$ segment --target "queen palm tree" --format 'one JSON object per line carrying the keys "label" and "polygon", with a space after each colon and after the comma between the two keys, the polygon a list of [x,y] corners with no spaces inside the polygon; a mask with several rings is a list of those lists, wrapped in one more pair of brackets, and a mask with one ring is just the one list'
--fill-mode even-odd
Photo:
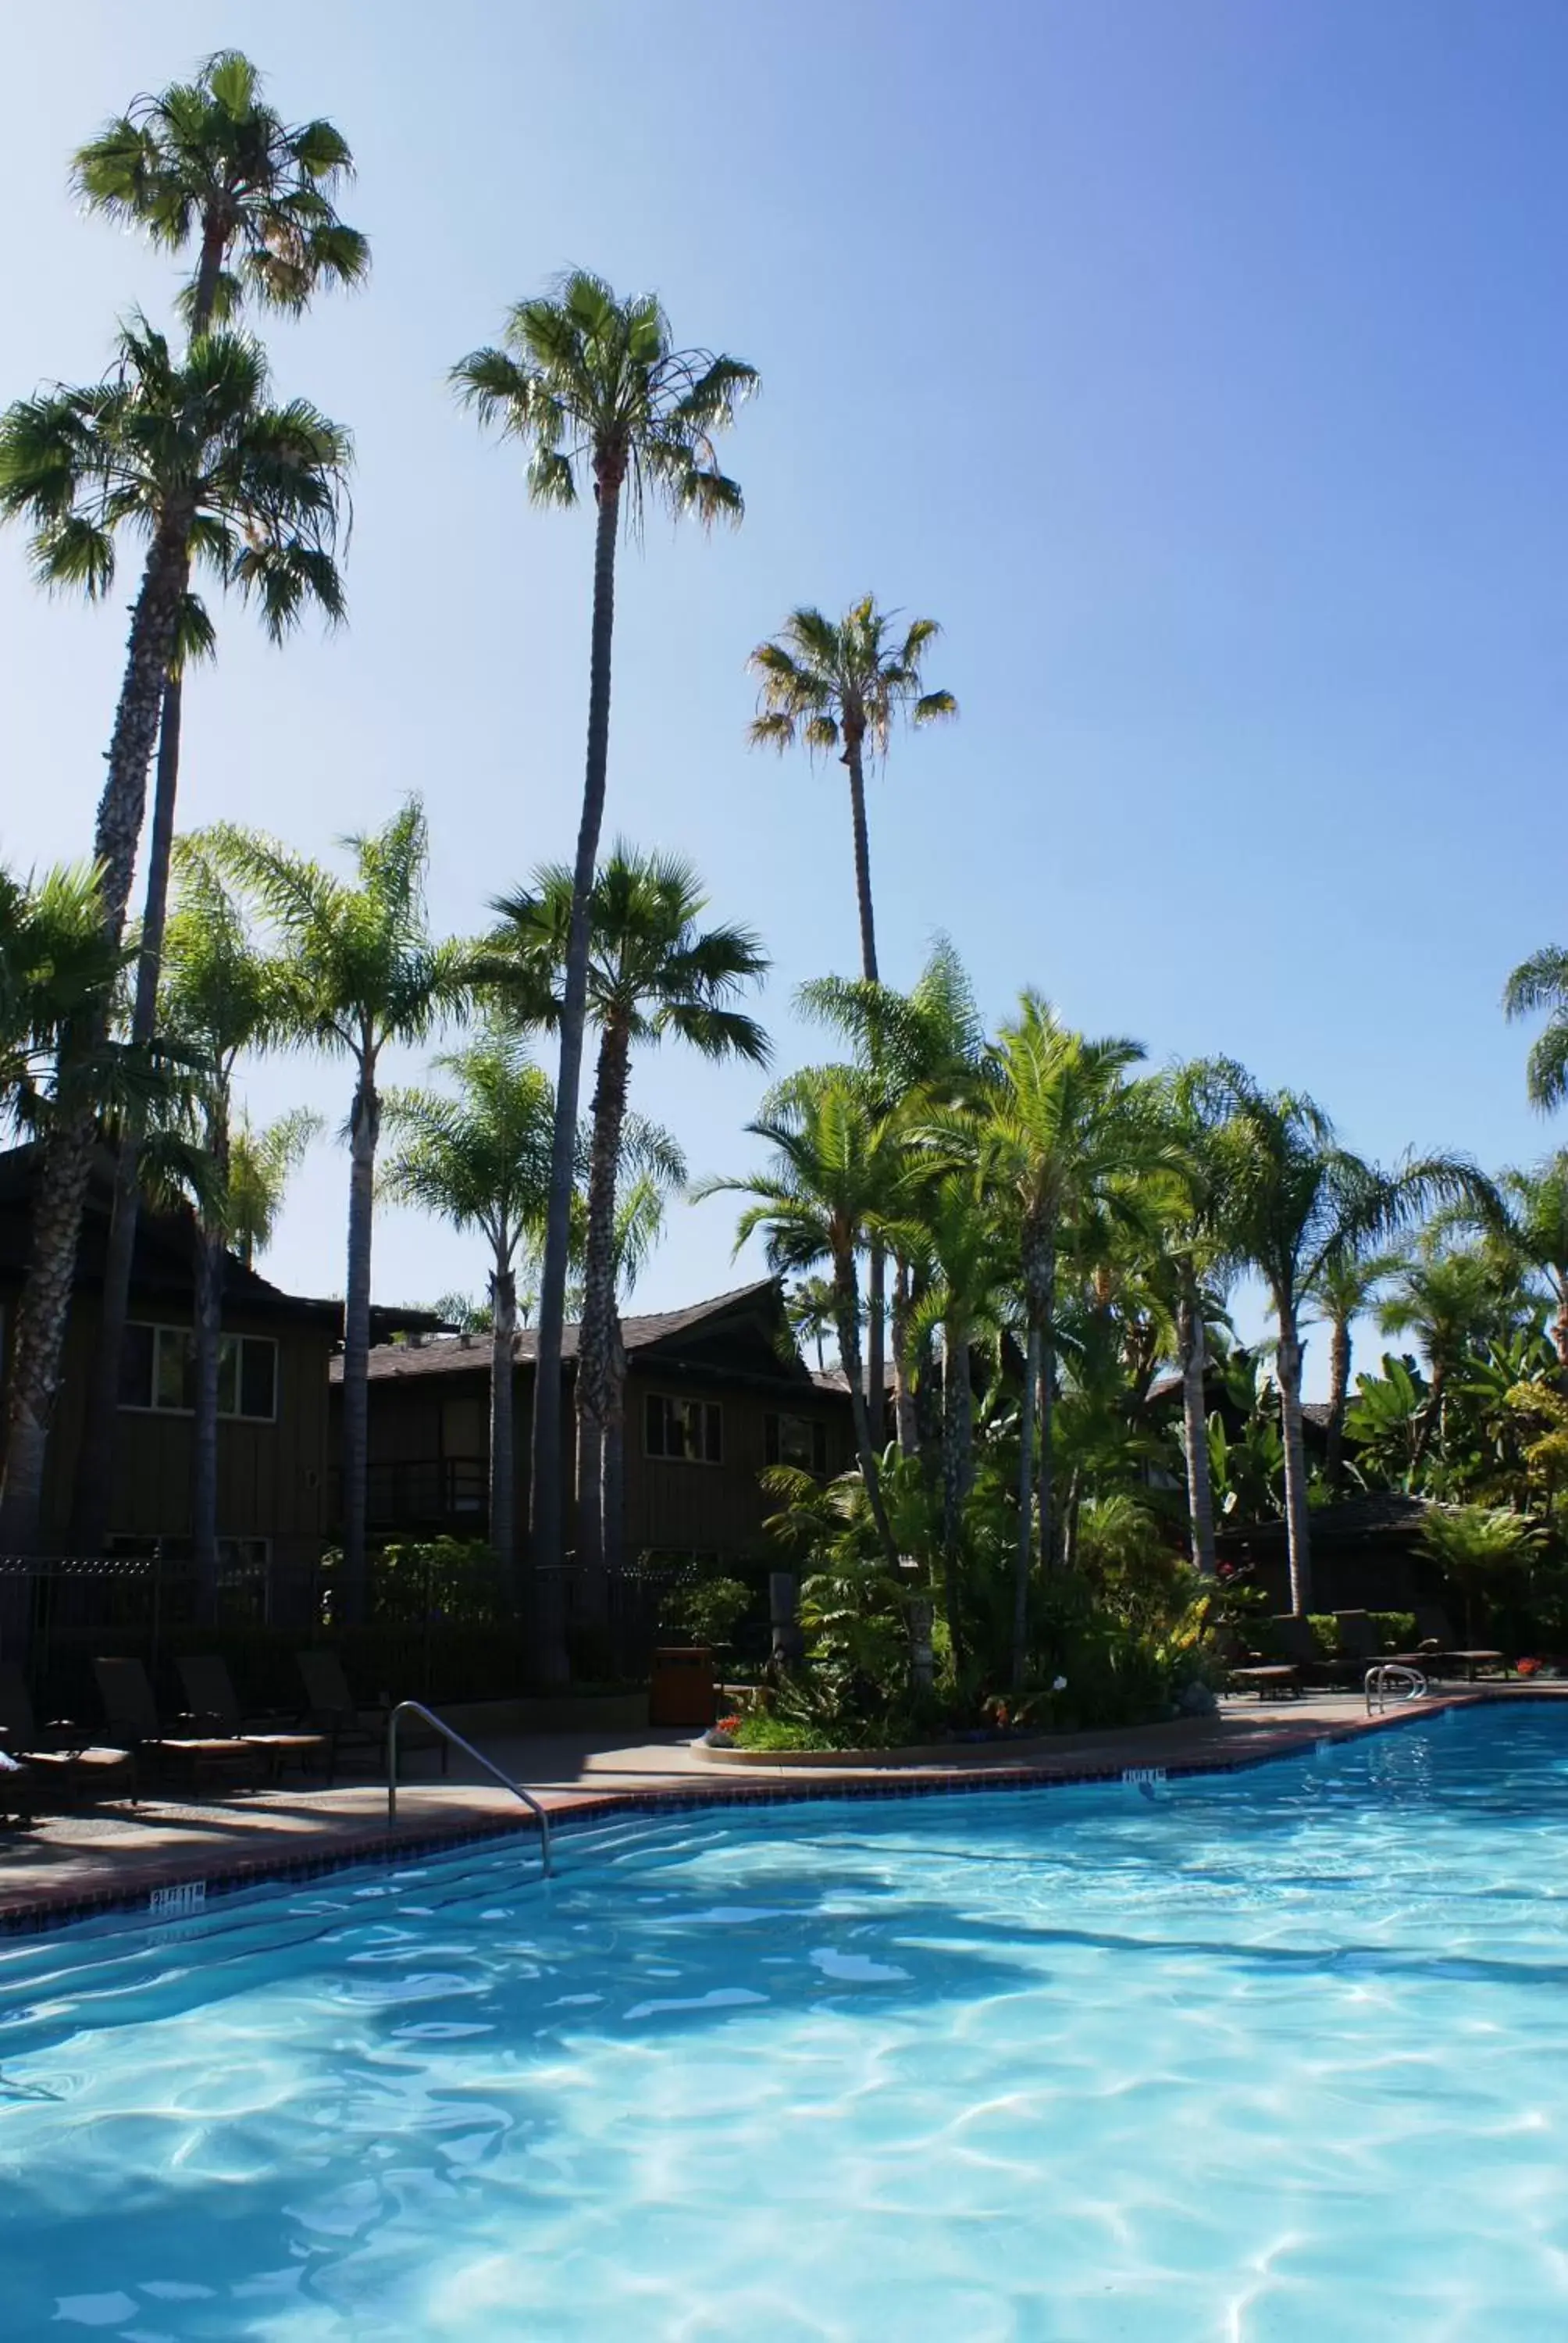
{"label": "queen palm tree", "polygon": [[1280,1388],[1292,1608],[1300,1616],[1311,1610],[1311,1562],[1305,1459],[1302,1428],[1302,1311],[1330,1258],[1353,1246],[1372,1246],[1405,1230],[1440,1203],[1484,1206],[1490,1189],[1472,1165],[1453,1156],[1404,1161],[1391,1173],[1341,1148],[1329,1118],[1311,1099],[1296,1092],[1262,1091],[1240,1067],[1217,1063],[1211,1075],[1225,1111],[1214,1141],[1224,1163],[1237,1253],[1265,1281],[1278,1327],[1276,1370]]}
{"label": "queen palm tree", "polygon": [[1531,1102],[1543,1112],[1555,1111],[1568,1096],[1568,947],[1547,946],[1513,970],[1503,993],[1504,1014],[1511,1022],[1545,1011],[1547,1024],[1532,1047],[1527,1061],[1527,1088]]}
{"label": "queen palm tree", "polygon": [[28,1134],[40,1130],[56,1101],[55,1076],[65,1036],[85,1020],[95,1020],[127,964],[129,952],[105,936],[97,871],[85,865],[59,866],[23,880],[0,866],[0,1126]]}
{"label": "queen palm tree", "polygon": [[256,1130],[243,1111],[231,1137],[229,1156],[228,1213],[230,1243],[242,1266],[250,1269],[256,1254],[266,1250],[273,1241],[290,1177],[325,1129],[324,1119],[312,1110],[296,1108]]}
{"label": "queen palm tree", "polygon": [[1562,1378],[1568,1381],[1568,1151],[1561,1151],[1532,1169],[1505,1170],[1499,1182],[1503,1217],[1494,1234],[1522,1272],[1541,1277],[1552,1300],[1550,1329]]}
{"label": "queen palm tree", "polygon": [[[290,126],[266,101],[261,75],[240,52],[227,49],[206,59],[193,79],[137,98],[76,153],[72,184],[87,209],[145,234],[156,246],[176,252],[196,246],[197,266],[180,299],[192,342],[236,317],[245,299],[297,316],[320,285],[355,287],[368,270],[368,242],[338,216],[333,198],[353,174],[352,154],[339,131],[322,118]],[[137,1133],[133,1121],[118,1151],[98,1340],[76,1478],[75,1534],[80,1550],[94,1552],[102,1542],[138,1203]],[[145,1045],[152,1039],[178,783],[184,668],[212,639],[205,613],[192,596],[179,649],[164,684],[131,1035]]]}
{"label": "queen palm tree", "polygon": [[[461,399],[530,450],[527,484],[536,503],[570,507],[590,479],[597,508],[587,760],[563,987],[550,1200],[541,1271],[530,1483],[532,1553],[535,1565],[553,1573],[562,1562],[561,1342],[588,975],[589,912],[606,796],[617,541],[624,498],[634,527],[648,494],[708,523],[742,515],[742,492],[719,468],[715,440],[759,382],[748,363],[703,349],[676,348],[663,307],[652,294],[620,299],[602,278],[577,270],[560,278],[549,294],[519,302],[508,314],[500,347],[477,349],[454,367],[452,379]],[[546,1655],[552,1665],[565,1661],[559,1649]]]}
{"label": "queen palm tree", "polygon": [[555,1102],[548,1079],[532,1061],[518,1032],[492,1023],[471,1046],[434,1061],[457,1084],[457,1096],[423,1090],[393,1091],[383,1104],[383,1125],[398,1141],[381,1181],[383,1194],[433,1213],[461,1232],[477,1232],[488,1242],[491,1355],[489,1461],[489,1541],[508,1584],[516,1577],[516,1519],[513,1422],[518,1258],[536,1254],[543,1232]]}
{"label": "queen palm tree", "polygon": [[1330,1330],[1330,1381],[1324,1470],[1331,1495],[1342,1496],[1344,1483],[1343,1443],[1346,1411],[1350,1398],[1354,1322],[1373,1309],[1380,1292],[1399,1266],[1397,1256],[1369,1251],[1364,1244],[1353,1242],[1323,1256],[1308,1298]]}
{"label": "queen palm tree", "polygon": [[1383,1265],[1395,1282],[1379,1311],[1380,1331],[1391,1337],[1412,1335],[1428,1365],[1427,1398],[1411,1461],[1411,1474],[1418,1473],[1435,1438],[1440,1460],[1446,1451],[1446,1403],[1449,1388],[1470,1357],[1488,1342],[1507,1340],[1515,1318],[1510,1283],[1500,1281],[1497,1251],[1483,1245],[1456,1246],[1446,1243],[1440,1230],[1406,1259]]}
{"label": "queen palm tree", "polygon": [[878,1540],[890,1569],[899,1563],[881,1491],[880,1475],[867,1406],[860,1352],[860,1304],[857,1262],[869,1224],[890,1212],[908,1161],[904,1139],[892,1120],[879,1118],[869,1108],[865,1087],[849,1070],[829,1068],[796,1079],[788,1103],[747,1127],[773,1149],[772,1165],[750,1176],[707,1180],[693,1192],[695,1202],[725,1191],[750,1197],[738,1225],[736,1251],[757,1231],[764,1234],[769,1267],[777,1274],[810,1274],[825,1262],[831,1276],[839,1359],[849,1394],[858,1462]]}
{"label": "queen palm tree", "polygon": [[201,1618],[209,1623],[216,1617],[218,1562],[217,1457],[224,1274],[231,1230],[231,1133],[234,1073],[239,1055],[267,1041],[276,1022],[283,985],[281,968],[256,950],[236,902],[200,837],[176,842],[176,905],[166,926],[159,1015],[164,1030],[199,1052],[204,1064],[198,1090],[206,1176],[196,1212],[195,1353],[192,1460],[192,1538]]}
{"label": "queen palm tree", "polygon": [[355,870],[347,880],[265,835],[224,824],[206,833],[214,863],[257,909],[273,934],[287,978],[279,993],[275,1037],[277,1045],[316,1049],[350,1061],[355,1079],[347,1121],[350,1161],[343,1382],[343,1604],[349,1624],[363,1620],[367,1593],[366,1539],[368,1351],[375,1169],[382,1111],[377,1080],[381,1054],[391,1044],[420,1044],[446,1020],[467,1014],[473,964],[471,950],[457,940],[434,940],[428,932],[425,892],[429,842],[422,807],[413,797],[380,830],[346,839]]}
{"label": "queen palm tree", "polygon": [[759,712],[749,729],[752,744],[783,749],[802,739],[811,752],[838,750],[849,779],[863,980],[875,983],[879,978],[864,788],[866,759],[886,757],[896,719],[902,712],[916,726],[956,716],[959,705],[950,691],[923,689],[923,655],[940,629],[935,619],[917,618],[900,630],[894,615],[882,612],[868,595],[835,622],[809,605],[792,610],[777,638],[757,647],[749,662],[759,683]]}
{"label": "queen palm tree", "polygon": [[1052,1414],[1055,1383],[1058,1263],[1064,1234],[1093,1213],[1126,1225],[1141,1221],[1148,1207],[1134,1177],[1170,1161],[1171,1144],[1151,1111],[1137,1111],[1124,1076],[1143,1057],[1141,1044],[1121,1038],[1090,1041],[1065,1026],[1040,994],[1025,991],[1016,1018],[1002,1028],[991,1056],[992,1084],[983,1102],[978,1133],[980,1174],[1009,1228],[1020,1273],[1027,1333],[1020,1448],[1020,1515],[1015,1568],[1012,1661],[1015,1684],[1021,1683],[1027,1661],[1027,1590],[1034,1520],[1042,1567],[1050,1567],[1053,1554]]}
{"label": "queen palm tree", "polygon": [[[258,602],[269,634],[280,640],[312,602],[331,620],[342,615],[343,593],[334,552],[348,454],[345,435],[303,401],[272,406],[265,358],[256,345],[229,334],[206,336],[176,362],[166,339],[139,319],[121,330],[117,367],[103,383],[19,401],[0,417],[0,517],[31,521],[35,570],[44,582],[103,597],[115,580],[116,536],[128,528],[148,540],[95,827],[105,931],[116,945],[122,931],[144,814],[146,782],[165,679],[176,649],[193,561]],[[36,1544],[45,1444],[95,1132],[90,1115],[54,1131],[34,1226],[34,1254],[19,1305],[10,1388],[0,1543],[22,1552]],[[71,1037],[89,1051],[104,1038],[101,1020]]]}
{"label": "queen palm tree", "polygon": [[[701,928],[706,901],[695,868],[678,856],[639,853],[618,841],[596,878],[590,906],[587,1013],[600,1033],[588,1171],[586,1235],[576,1383],[578,1425],[578,1553],[584,1616],[597,1622],[606,1603],[601,1459],[613,1396],[616,1304],[617,1197],[633,1047],[675,1038],[710,1059],[765,1062],[769,1047],[760,1025],[732,1004],[743,989],[759,980],[769,965],[754,933],[738,926]],[[499,899],[493,905],[505,924],[496,940],[498,954],[517,964],[524,1001],[547,1001],[552,1023],[564,1016],[561,984],[568,950],[574,904],[573,874],[558,865],[538,872],[532,890]]]}

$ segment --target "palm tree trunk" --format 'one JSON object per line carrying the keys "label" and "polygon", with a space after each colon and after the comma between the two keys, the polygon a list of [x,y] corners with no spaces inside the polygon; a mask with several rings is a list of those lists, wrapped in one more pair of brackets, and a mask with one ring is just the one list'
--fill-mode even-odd
{"label": "palm tree trunk", "polygon": [[559,1572],[563,1556],[563,1499],[561,1461],[561,1346],[587,997],[589,916],[606,791],[614,611],[614,572],[621,477],[606,467],[598,472],[588,722],[584,797],[574,871],[574,899],[564,983],[550,1184],[539,1292],[530,1489],[531,1563],[536,1575],[537,1674],[547,1685],[565,1683],[568,1674]]}
{"label": "palm tree trunk", "polygon": [[1343,1448],[1345,1418],[1352,1359],[1352,1337],[1349,1323],[1334,1322],[1331,1332],[1329,1406],[1326,1431],[1325,1475],[1331,1493],[1336,1500],[1343,1494]]}
{"label": "palm tree trunk", "polygon": [[601,1470],[601,1516],[603,1526],[604,1562],[607,1583],[618,1577],[625,1568],[625,1398],[627,1364],[619,1319],[617,1315],[613,1350],[611,1401],[604,1429]]}
{"label": "palm tree trunk", "polygon": [[1292,1307],[1276,1293],[1275,1307],[1280,1331],[1277,1364],[1281,1393],[1283,1441],[1286,1519],[1292,1614],[1305,1617],[1312,1606],[1312,1589],[1309,1514],[1300,1385],[1301,1349]]}
{"label": "palm tree trunk", "polygon": [[865,797],[861,732],[857,728],[847,726],[843,761],[848,770],[851,799],[856,887],[859,925],[862,978],[870,984],[879,981]]}
{"label": "palm tree trunk", "polygon": [[489,1452],[489,1538],[505,1585],[511,1588],[516,1564],[516,1523],[513,1385],[517,1302],[516,1276],[499,1252],[489,1282],[492,1314]]}
{"label": "palm tree trunk", "polygon": [[[105,1270],[101,1318],[86,1403],[84,1435],[76,1464],[72,1543],[80,1555],[102,1553],[109,1525],[121,1364],[139,1212],[139,1161],[142,1119],[129,1112],[116,1156],[116,1181]],[[177,790],[182,702],[181,682],[170,676],[163,691],[146,882],[130,1034],[133,1045],[145,1048],[154,1040]]]}
{"label": "palm tree trunk", "polygon": [[1050,1232],[1034,1235],[1031,1260],[1026,1263],[1026,1285],[1038,1356],[1038,1383],[1039,1463],[1036,1487],[1039,1547],[1042,1571],[1052,1569],[1056,1559],[1053,1522],[1054,1313],[1056,1262],[1055,1235]]}
{"label": "palm tree trunk", "polygon": [[[43,1474],[48,1432],[61,1367],[81,1221],[96,1135],[95,1115],[68,1110],[46,1139],[33,1218],[33,1250],[17,1308],[9,1383],[4,1480],[0,1484],[0,1551],[26,1555],[38,1551],[42,1535]],[[144,815],[147,772],[156,735],[163,686],[175,646],[179,608],[188,573],[188,514],[168,514],[150,548],[132,618],[126,666],[95,827],[95,857],[102,868],[101,900],[105,930],[117,940],[122,932]],[[68,1091],[74,1070],[100,1048],[109,1031],[107,1004],[61,1047],[61,1087]]]}
{"label": "palm tree trunk", "polygon": [[943,1322],[943,1359],[942,1502],[944,1603],[955,1670],[962,1662],[960,1575],[960,1554],[963,1510],[970,1473],[972,1415],[968,1330],[957,1312]]}
{"label": "palm tree trunk", "polygon": [[1444,1444],[1444,1423],[1446,1371],[1442,1361],[1432,1359],[1431,1368],[1427,1403],[1421,1415],[1411,1455],[1410,1477],[1412,1483],[1425,1460],[1435,1433],[1441,1456]]}
{"label": "palm tree trunk", "polygon": [[868,1284],[866,1389],[873,1437],[879,1454],[886,1443],[886,1254],[879,1239],[873,1238],[869,1247]]}
{"label": "palm tree trunk", "polygon": [[1206,1357],[1205,1332],[1201,1307],[1189,1293],[1181,1294],[1177,1313],[1178,1346],[1182,1384],[1184,1458],[1189,1503],[1191,1561],[1203,1576],[1213,1577],[1216,1570],[1215,1537],[1204,1389]]}
{"label": "palm tree trunk", "polygon": [[1033,1477],[1034,1472],[1034,1404],[1040,1362],[1040,1343],[1038,1327],[1030,1324],[1027,1336],[1020,1417],[1019,1519],[1014,1575],[1014,1601],[1011,1644],[1011,1679],[1014,1691],[1020,1689],[1026,1677],[1028,1654],[1028,1597],[1034,1521]]}
{"label": "palm tree trunk", "polygon": [[853,1254],[835,1265],[834,1282],[837,1327],[842,1369],[850,1397],[857,1455],[875,1528],[889,1568],[896,1571],[900,1562],[883,1503],[877,1454],[872,1443],[862,1377],[859,1334],[859,1307]]}
{"label": "palm tree trunk", "polygon": [[608,1602],[605,1581],[601,1470],[603,1434],[612,1400],[613,1356],[617,1327],[615,1227],[618,1167],[628,1083],[629,1031],[622,1019],[608,1021],[601,1036],[592,1110],[583,1298],[576,1383],[578,1425],[578,1544],[580,1614],[590,1625],[602,1624]]}
{"label": "palm tree trunk", "polygon": [[218,1613],[218,1499],[219,1375],[222,1337],[222,1289],[225,1254],[221,1232],[199,1222],[196,1229],[196,1272],[195,1306],[195,1384],[192,1442],[192,1543],[196,1584],[196,1616],[203,1625],[216,1624]]}
{"label": "palm tree trunk", "polygon": [[902,1258],[896,1258],[890,1320],[895,1425],[900,1456],[907,1459],[920,1452],[919,1423],[911,1380],[909,1336],[911,1298],[910,1267]]}
{"label": "palm tree trunk", "polygon": [[368,1051],[360,1059],[360,1074],[350,1113],[350,1174],[347,1292],[344,1325],[342,1493],[343,1536],[342,1624],[363,1625],[368,1608],[367,1534],[367,1379],[375,1162],[379,1133],[380,1102],[375,1085],[375,1059]]}

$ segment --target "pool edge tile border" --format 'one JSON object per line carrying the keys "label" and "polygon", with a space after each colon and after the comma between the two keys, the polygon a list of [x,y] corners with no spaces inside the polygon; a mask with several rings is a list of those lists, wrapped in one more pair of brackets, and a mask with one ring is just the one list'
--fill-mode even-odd
{"label": "pool edge tile border", "polygon": [[[0,1939],[41,1934],[116,1915],[144,1918],[149,1926],[169,1926],[171,1919],[152,1910],[153,1896],[173,1887],[202,1885],[204,1906],[254,1889],[379,1865],[421,1862],[464,1846],[515,1837],[536,1840],[538,1826],[532,1817],[495,1815],[387,1836],[385,1825],[340,1836],[329,1848],[251,1858],[218,1856],[214,1862],[146,1866],[135,1888],[116,1885],[88,1892],[63,1885],[0,1909]],[[1125,1758],[1071,1768],[1014,1766],[915,1774],[864,1773],[834,1778],[758,1779],[682,1787],[573,1794],[571,1804],[550,1811],[551,1841],[614,1816],[716,1811],[735,1805],[794,1805],[840,1799],[859,1801],[1118,1785],[1128,1769]],[[1374,1715],[1312,1726],[1290,1722],[1244,1751],[1169,1761],[1162,1769],[1167,1782],[1246,1771],[1464,1708],[1561,1698],[1561,1694],[1513,1688],[1505,1696],[1477,1686]]]}

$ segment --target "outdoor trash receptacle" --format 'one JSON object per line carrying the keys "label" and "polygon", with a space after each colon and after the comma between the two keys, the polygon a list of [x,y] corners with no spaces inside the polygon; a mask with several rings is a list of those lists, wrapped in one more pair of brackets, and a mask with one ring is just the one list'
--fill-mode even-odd
{"label": "outdoor trash receptacle", "polygon": [[717,1711],[712,1651],[706,1647],[671,1647],[656,1649],[652,1659],[649,1696],[649,1725],[705,1728],[712,1724]]}

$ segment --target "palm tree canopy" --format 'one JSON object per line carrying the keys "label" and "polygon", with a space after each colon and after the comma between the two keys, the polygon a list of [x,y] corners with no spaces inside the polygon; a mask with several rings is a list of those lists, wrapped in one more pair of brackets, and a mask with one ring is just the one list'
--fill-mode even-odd
{"label": "palm tree canopy", "polygon": [[457,940],[433,941],[427,931],[425,885],[429,847],[425,816],[417,799],[412,799],[379,830],[344,839],[355,869],[347,880],[265,835],[222,824],[206,834],[214,862],[255,902],[276,932],[284,968],[277,1037],[293,1044],[349,1054],[363,1063],[387,1042],[413,1044],[424,1041],[444,1019],[467,1013],[474,961],[470,946]]}
{"label": "palm tree canopy", "polygon": [[796,1005],[801,1013],[837,1032],[854,1048],[858,1065],[878,1078],[889,1108],[918,1088],[956,1099],[970,1094],[983,1077],[985,1030],[970,977],[950,940],[939,936],[913,987],[905,994],[873,980],[828,977],[807,980],[797,991]]}
{"label": "palm tree canopy", "polygon": [[873,754],[886,754],[896,717],[902,712],[917,726],[958,715],[958,703],[950,691],[923,688],[923,654],[940,630],[935,619],[917,618],[900,629],[897,614],[881,612],[868,595],[836,622],[809,605],[791,611],[778,638],[759,646],[748,662],[759,682],[759,712],[749,729],[751,743],[784,749],[801,739],[814,753],[869,745]]}
{"label": "palm tree canopy", "polygon": [[[247,292],[266,306],[298,313],[320,282],[355,286],[370,264],[367,239],[339,218],[333,196],[353,175],[353,156],[340,131],[323,118],[290,126],[265,101],[263,78],[245,55],[230,48],[206,58],[193,79],[138,97],[76,153],[72,169],[72,187],[90,209],[146,233],[156,245],[173,251],[210,238],[219,260],[234,253],[238,268],[220,268],[213,287],[213,315],[219,322],[234,315]],[[194,305],[195,279],[181,297],[187,318]]]}
{"label": "palm tree canopy", "polygon": [[23,881],[0,867],[0,1120],[17,1129],[32,1127],[45,1103],[63,1036],[75,1023],[89,1016],[109,995],[136,952],[134,944],[116,943],[105,931],[97,871],[89,864],[56,867]]}
{"label": "palm tree canopy", "polygon": [[1545,1275],[1560,1299],[1568,1292],[1568,1151],[1560,1151],[1532,1169],[1510,1169],[1500,1179],[1505,1218],[1497,1233],[1500,1241],[1525,1268]]}
{"label": "palm tree canopy", "polygon": [[1512,1281],[1501,1276],[1497,1252],[1486,1247],[1424,1248],[1398,1266],[1397,1282],[1378,1312],[1380,1329],[1387,1336],[1412,1335],[1431,1367],[1445,1371],[1460,1366],[1471,1346],[1505,1338],[1519,1322],[1519,1291]]}
{"label": "palm tree canopy", "polygon": [[1121,1037],[1091,1040],[1065,1026],[1040,994],[1025,991],[1016,1018],[1002,1027],[990,1059],[991,1078],[979,1134],[982,1175],[995,1193],[1007,1197],[1024,1226],[1050,1224],[1053,1230],[1095,1208],[1121,1218],[1141,1209],[1133,1175],[1158,1168],[1171,1154],[1170,1141],[1124,1078],[1144,1055],[1141,1043]]}
{"label": "palm tree canopy", "polygon": [[229,1163],[228,1227],[230,1239],[246,1260],[270,1246],[281,1212],[288,1179],[324,1128],[322,1116],[309,1110],[298,1109],[287,1112],[257,1130],[243,1116],[231,1139]]}
{"label": "palm tree canopy", "polygon": [[209,1061],[212,1076],[225,1092],[238,1053],[271,1040],[286,1012],[287,981],[283,965],[256,950],[240,909],[206,841],[199,834],[174,841],[175,900],[165,931],[159,993],[159,1028],[202,1050]]}
{"label": "palm tree canopy", "polygon": [[851,1260],[871,1222],[889,1207],[906,1163],[902,1140],[892,1121],[874,1114],[862,1086],[836,1069],[820,1069],[809,1093],[802,1087],[792,1112],[762,1116],[747,1129],[773,1148],[773,1164],[753,1176],[709,1179],[693,1189],[694,1202],[719,1192],[738,1192],[751,1197],[737,1226],[736,1251],[759,1230],[765,1235],[768,1264],[775,1273],[809,1273],[826,1261],[839,1270]]}
{"label": "palm tree canopy", "polygon": [[[273,406],[265,354],[249,337],[225,333],[204,336],[176,362],[166,337],[137,317],[121,328],[116,368],[95,386],[64,387],[14,404],[0,416],[0,517],[30,524],[35,570],[41,583],[101,598],[115,583],[116,535],[126,528],[150,541],[168,529],[188,529],[191,555],[223,584],[258,602],[269,635],[280,640],[312,601],[331,622],[342,618],[345,603],[337,552],[350,459],[348,435],[304,400]],[[186,608],[181,648],[187,656],[201,625]]]}
{"label": "palm tree canopy", "polygon": [[[755,933],[740,926],[699,927],[706,902],[695,868],[678,856],[639,853],[618,840],[596,878],[589,912],[588,1014],[601,1027],[615,1026],[634,1041],[656,1042],[671,1034],[711,1058],[737,1057],[753,1063],[766,1062],[769,1045],[759,1022],[729,1004],[742,987],[759,980],[770,965]],[[559,979],[565,966],[573,905],[573,874],[562,865],[538,871],[532,890],[493,901],[505,924],[494,940],[497,970],[524,1012],[554,1023],[560,1012]]]}
{"label": "palm tree canopy", "polygon": [[628,518],[635,524],[648,493],[707,523],[742,515],[742,491],[719,467],[716,437],[733,423],[739,406],[760,388],[757,370],[740,359],[699,348],[676,348],[664,308],[651,293],[622,298],[599,277],[578,269],[559,277],[548,294],[516,304],[506,319],[501,346],[476,349],[453,368],[451,379],[463,402],[528,448],[528,484],[535,501],[566,507],[575,503],[588,480],[598,488],[630,487]]}
{"label": "palm tree canopy", "polygon": [[1547,1025],[1532,1047],[1527,1061],[1527,1088],[1532,1103],[1543,1112],[1556,1109],[1568,1095],[1568,949],[1550,945],[1515,967],[1508,980],[1503,1001],[1506,1017],[1513,1021],[1546,1011]]}
{"label": "palm tree canopy", "polygon": [[437,1058],[436,1067],[454,1078],[456,1096],[425,1090],[394,1091],[384,1102],[383,1120],[396,1144],[380,1179],[383,1192],[391,1199],[423,1209],[461,1231],[477,1229],[488,1239],[498,1262],[510,1266],[523,1240],[542,1236],[554,1123],[554,1091],[548,1078],[532,1061],[519,1035],[491,1026],[469,1048]]}

